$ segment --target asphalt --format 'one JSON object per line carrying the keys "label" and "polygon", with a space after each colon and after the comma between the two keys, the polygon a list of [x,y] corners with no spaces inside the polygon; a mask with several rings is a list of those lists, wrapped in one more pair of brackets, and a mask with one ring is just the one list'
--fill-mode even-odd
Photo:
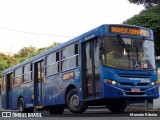
{"label": "asphalt", "polygon": [[[128,105],[125,111],[160,111],[160,108],[156,109],[153,109],[152,105],[148,105],[146,108],[145,104],[141,103],[142,104],[132,104]],[[93,110],[100,109],[105,109],[103,108],[107,109],[106,106],[90,106],[92,107],[88,107]],[[0,111],[7,111],[2,108],[1,100],[0,101]]]}

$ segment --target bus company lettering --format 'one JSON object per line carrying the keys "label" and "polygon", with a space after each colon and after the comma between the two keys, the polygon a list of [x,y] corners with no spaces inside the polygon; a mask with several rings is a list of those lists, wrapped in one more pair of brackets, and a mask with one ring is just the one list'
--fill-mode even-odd
{"label": "bus company lettering", "polygon": [[142,84],[143,83],[150,83],[150,79],[148,78],[130,78],[130,80],[140,80]]}

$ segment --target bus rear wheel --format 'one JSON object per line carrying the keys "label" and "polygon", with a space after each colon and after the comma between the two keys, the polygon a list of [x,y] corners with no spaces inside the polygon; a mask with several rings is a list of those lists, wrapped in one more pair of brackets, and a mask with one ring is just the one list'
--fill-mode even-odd
{"label": "bus rear wheel", "polygon": [[49,113],[52,114],[63,114],[64,110],[64,105],[58,105],[54,106],[51,106],[49,109]]}
{"label": "bus rear wheel", "polygon": [[87,104],[86,106],[85,102],[81,101],[80,100],[78,93],[76,89],[74,89],[70,91],[67,96],[66,99],[67,106],[72,113],[80,113],[84,112],[87,108]]}
{"label": "bus rear wheel", "polygon": [[23,98],[20,98],[18,104],[18,111],[21,113],[33,113],[34,112],[34,108],[25,108],[25,106]]}
{"label": "bus rear wheel", "polygon": [[110,111],[115,112],[122,112],[126,109],[127,105],[127,101],[125,100],[111,100],[107,101],[107,107]]}

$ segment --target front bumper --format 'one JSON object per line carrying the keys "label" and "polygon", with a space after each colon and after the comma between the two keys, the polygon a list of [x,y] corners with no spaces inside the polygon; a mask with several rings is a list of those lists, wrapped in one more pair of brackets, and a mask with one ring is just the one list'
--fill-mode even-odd
{"label": "front bumper", "polygon": [[145,90],[146,91],[136,92],[132,92],[127,90],[121,89],[123,88],[119,88],[117,87],[112,85],[106,84],[104,88],[104,98],[115,98],[130,99],[134,98],[137,99],[154,99],[159,97],[158,89],[158,85],[155,86]]}

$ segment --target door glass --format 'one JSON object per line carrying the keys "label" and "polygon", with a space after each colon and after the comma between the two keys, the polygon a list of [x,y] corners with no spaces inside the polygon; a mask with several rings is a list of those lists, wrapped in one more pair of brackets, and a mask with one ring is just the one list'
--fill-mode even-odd
{"label": "door glass", "polygon": [[93,67],[94,71],[94,73],[95,77],[94,75],[95,82],[93,83],[95,83],[94,87],[95,85],[95,91],[96,95],[100,93],[100,82],[99,69],[99,60],[100,62],[99,55],[99,47],[98,40],[94,40],[93,42],[94,54],[94,61],[93,59],[94,65],[94,69]]}
{"label": "door glass", "polygon": [[92,96],[96,97],[95,96],[100,94],[100,84],[99,69],[99,47],[98,40],[93,40],[95,41],[92,41],[85,43],[85,57],[84,55],[85,59],[85,80],[86,90],[87,96]]}
{"label": "door glass", "polygon": [[7,75],[7,79],[6,84],[7,82],[6,91],[7,89],[6,100],[6,104],[7,106],[6,107],[7,109],[11,109],[11,104],[12,98],[11,93],[12,95],[11,91],[12,87],[11,89],[12,85],[11,83],[13,82],[11,82],[13,79],[13,73],[11,73]]}
{"label": "door glass", "polygon": [[87,95],[92,95],[93,91],[92,82],[93,77],[92,79],[93,75],[92,77],[93,72],[92,74],[93,70],[92,72],[92,58],[91,43],[89,42],[85,44],[85,51],[86,55],[85,53],[86,63],[86,83],[87,91]]}
{"label": "door glass", "polygon": [[36,63],[35,64],[35,105],[41,105],[42,103],[42,82],[44,78],[44,60],[41,61]]}

